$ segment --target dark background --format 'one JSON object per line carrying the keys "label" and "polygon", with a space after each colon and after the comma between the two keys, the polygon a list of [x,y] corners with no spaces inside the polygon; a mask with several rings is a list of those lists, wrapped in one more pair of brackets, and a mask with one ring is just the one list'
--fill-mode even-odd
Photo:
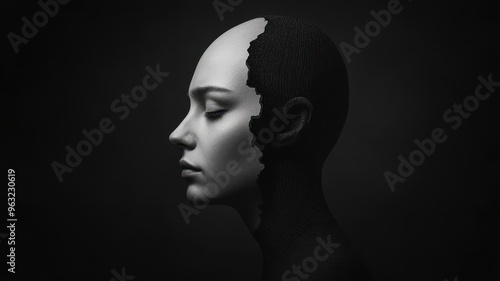
{"label": "dark background", "polygon": [[[169,143],[168,137],[187,112],[190,103],[185,95],[198,60],[210,43],[226,30],[249,19],[268,14],[296,16],[318,25],[338,44],[343,41],[353,45],[354,26],[363,27],[371,19],[370,10],[385,9],[388,1],[244,1],[220,20],[211,1],[178,1],[166,2],[122,1],[115,5],[75,0],[61,6],[58,14],[15,54],[6,36],[8,32],[20,33],[23,15],[30,19],[40,8],[35,1],[2,1],[2,104],[8,123],[3,125],[5,165],[16,170],[17,181],[16,274],[7,280],[111,280],[113,268],[120,272],[122,267],[137,280],[259,280],[261,272],[260,249],[234,210],[222,206],[208,207],[186,225],[177,207],[185,198],[186,183],[182,181],[178,164],[182,152]],[[331,210],[368,265],[376,280],[444,280],[458,276],[458,280],[500,280],[499,207],[498,90],[454,132],[441,118],[444,111],[474,92],[478,75],[493,73],[493,80],[500,81],[498,58],[498,10],[486,2],[426,1],[400,1],[404,8],[378,36],[347,65],[351,88],[351,107],[344,132],[324,167],[324,190]],[[392,193],[382,175],[387,170],[396,172],[399,154],[406,157],[416,147],[412,140],[427,138],[436,127],[443,127],[449,138],[403,183],[398,184]],[[100,119],[111,118],[116,127],[60,184],[50,166],[53,161],[64,163],[66,144],[72,147],[85,138],[80,131],[97,128]],[[111,102],[141,83],[147,65],[158,65],[170,74],[123,122],[110,109]],[[7,253],[7,242],[3,239],[0,248],[4,266]]]}

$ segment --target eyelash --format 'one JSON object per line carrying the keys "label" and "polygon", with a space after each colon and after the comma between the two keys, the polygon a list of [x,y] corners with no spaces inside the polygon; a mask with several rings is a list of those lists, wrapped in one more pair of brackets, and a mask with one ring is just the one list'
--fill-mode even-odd
{"label": "eyelash", "polygon": [[205,112],[205,117],[209,119],[214,120],[222,116],[226,111],[227,110],[215,110],[217,111]]}

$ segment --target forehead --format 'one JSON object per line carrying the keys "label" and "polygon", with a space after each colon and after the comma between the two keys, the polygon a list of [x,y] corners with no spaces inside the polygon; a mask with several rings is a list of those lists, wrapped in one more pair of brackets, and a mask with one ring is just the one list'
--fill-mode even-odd
{"label": "forehead", "polygon": [[206,50],[199,61],[190,84],[189,90],[199,87],[212,86],[221,87],[236,91],[240,88],[246,86],[248,69],[246,65],[246,60],[248,56],[247,50],[251,42],[258,37],[264,30],[266,23],[265,18],[258,18],[246,22],[235,27],[226,32],[216,39]]}

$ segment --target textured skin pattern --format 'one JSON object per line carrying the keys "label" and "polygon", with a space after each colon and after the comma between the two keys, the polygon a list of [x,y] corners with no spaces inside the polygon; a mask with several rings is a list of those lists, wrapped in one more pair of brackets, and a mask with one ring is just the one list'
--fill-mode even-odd
{"label": "textured skin pattern", "polygon": [[[249,69],[247,85],[254,88],[261,97],[261,111],[259,116],[253,117],[250,123],[250,129],[254,135],[254,143],[258,142],[258,131],[269,126],[269,122],[274,115],[273,109],[281,109],[286,102],[296,97],[305,97],[313,104],[312,116],[298,143],[292,146],[282,147],[261,144],[263,155],[260,160],[265,166],[259,176],[258,183],[262,193],[261,222],[254,235],[262,250],[264,258],[263,271],[263,280],[370,280],[368,272],[331,214],[324,198],[321,180],[322,164],[338,139],[347,115],[348,101],[348,83],[346,69],[339,52],[334,43],[319,29],[300,20],[286,17],[266,16],[267,24],[264,32],[249,44],[247,64]],[[336,247],[325,259],[326,250],[318,249],[322,260],[314,263],[315,249],[320,245],[319,241],[328,241]],[[309,267],[299,273],[292,266],[302,266],[304,259]]]}

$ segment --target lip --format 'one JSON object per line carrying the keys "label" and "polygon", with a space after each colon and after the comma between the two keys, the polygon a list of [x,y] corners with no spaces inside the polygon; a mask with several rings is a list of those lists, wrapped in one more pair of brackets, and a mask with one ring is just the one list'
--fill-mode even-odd
{"label": "lip", "polygon": [[197,171],[189,169],[183,169],[181,173],[181,177],[184,178],[195,176],[197,174],[201,172],[199,171]]}
{"label": "lip", "polygon": [[181,177],[184,178],[194,176],[202,171],[201,170],[201,169],[194,165],[190,163],[186,160],[185,159],[181,159],[179,162],[179,163],[182,168]]}

